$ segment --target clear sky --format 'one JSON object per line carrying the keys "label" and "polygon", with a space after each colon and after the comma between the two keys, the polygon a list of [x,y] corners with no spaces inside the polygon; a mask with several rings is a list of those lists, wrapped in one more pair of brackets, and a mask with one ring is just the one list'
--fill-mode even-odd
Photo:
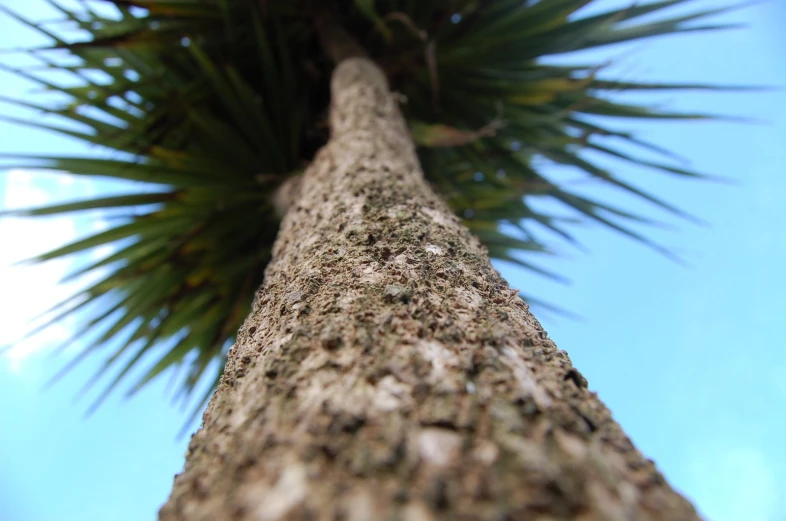
{"label": "clear sky", "polygon": [[[498,266],[512,286],[583,315],[580,321],[539,314],[550,335],[564,348],[640,449],[655,461],[671,483],[692,500],[707,519],[715,521],[786,521],[786,353],[784,346],[786,267],[786,91],[758,93],[683,93],[656,96],[669,107],[738,115],[764,120],[761,124],[614,122],[689,159],[694,169],[735,179],[736,185],[688,181],[615,163],[615,171],[707,221],[707,227],[676,221],[616,192],[582,184],[581,190],[666,219],[677,226],[674,230],[652,230],[651,235],[684,256],[691,267],[678,266],[642,246],[592,224],[575,231],[590,253],[562,248],[566,258],[547,261],[574,282],[564,287],[502,264]],[[51,389],[41,388],[65,359],[51,359],[51,346],[70,335],[73,323],[64,323],[26,342],[0,360],[0,521],[152,521],[182,465],[188,439],[175,440],[185,415],[165,400],[166,378],[156,382],[128,401],[117,393],[87,421],[82,415],[91,398],[75,402],[73,397],[102,361],[92,358]],[[786,86],[786,1],[772,0],[717,18],[749,24],[746,30],[680,36],[609,49],[602,56],[623,58],[615,72],[624,79],[691,81]],[[14,340],[24,332],[31,318],[74,290],[55,285],[69,265],[61,262],[30,268],[9,265],[107,225],[101,219],[82,217],[76,219],[0,220],[0,345]],[[0,168],[0,207],[18,207],[128,190],[129,184],[88,182],[74,178]],[[86,147],[46,133],[0,122],[0,152],[81,153]],[[0,14],[0,48],[41,42],[27,30]],[[0,0],[36,19],[52,16],[41,0]],[[26,96],[30,86],[0,70],[0,96]],[[720,0],[698,0],[696,7],[728,5]],[[22,114],[7,105],[0,104],[0,115]],[[0,63],[16,63],[17,57],[1,55]]]}

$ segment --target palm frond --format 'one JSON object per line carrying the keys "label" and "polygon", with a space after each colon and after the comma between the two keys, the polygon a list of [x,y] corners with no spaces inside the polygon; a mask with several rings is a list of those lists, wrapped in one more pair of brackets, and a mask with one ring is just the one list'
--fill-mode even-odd
{"label": "palm frond", "polygon": [[[4,212],[0,216],[40,216],[104,209],[129,209],[119,225],[33,258],[40,263],[112,243],[114,252],[74,270],[68,280],[101,271],[101,280],[55,308],[55,320],[79,313],[89,317],[79,334],[103,326],[103,332],[75,360],[115,346],[87,388],[114,371],[96,406],[150,356],[156,358],[149,370],[132,384],[131,393],[168,370],[184,369],[177,395],[187,400],[216,359],[221,362],[247,312],[266,266],[279,222],[271,197],[278,186],[310,162],[327,139],[328,82],[332,65],[320,48],[312,29],[315,3],[306,1],[210,0],[104,0],[104,6],[114,6],[115,16],[102,15],[87,3],[75,10],[47,0],[63,17],[51,23],[31,22],[2,7],[4,13],[49,38],[52,44],[27,51],[40,65],[8,70],[37,84],[47,94],[67,98],[67,102],[0,100],[42,114],[43,119],[3,119],[61,133],[98,147],[102,157],[0,156],[7,166],[127,180],[146,184],[141,192]],[[576,247],[581,247],[567,228],[588,218],[671,257],[672,253],[637,228],[659,222],[572,192],[569,183],[549,179],[537,160],[546,159],[584,173],[599,184],[619,188],[681,219],[691,216],[590,161],[584,151],[599,153],[626,163],[687,178],[715,179],[671,163],[669,153],[601,122],[611,118],[708,120],[712,115],[672,112],[614,100],[619,92],[742,89],[711,85],[630,82],[605,76],[606,63],[569,66],[542,63],[544,57],[664,35],[728,27],[721,24],[697,25],[724,8],[652,19],[656,15],[690,0],[661,0],[582,17],[587,0],[407,1],[327,0],[319,6],[341,14],[344,26],[385,70],[394,89],[407,101],[401,107],[410,124],[426,177],[495,257],[564,283],[563,277],[529,260],[531,255],[553,254],[554,250],[526,226],[533,222]],[[534,209],[532,199],[556,200],[574,211],[573,219],[558,218]],[[639,157],[610,144],[611,139],[663,155],[663,162]],[[47,71],[67,72],[72,81],[62,83],[47,79]],[[78,30],[83,38],[67,37],[53,26]],[[87,312],[98,299],[112,303]],[[94,71],[102,71],[105,80],[94,80]],[[534,305],[551,306],[526,295]]]}

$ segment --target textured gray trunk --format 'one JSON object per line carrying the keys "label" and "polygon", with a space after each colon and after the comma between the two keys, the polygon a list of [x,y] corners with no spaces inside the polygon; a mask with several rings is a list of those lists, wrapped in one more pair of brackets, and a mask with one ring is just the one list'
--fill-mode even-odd
{"label": "textured gray trunk", "polygon": [[584,520],[697,520],[696,512],[634,447],[568,359],[547,336],[526,305],[491,266],[484,249],[425,183],[408,132],[382,73],[368,59],[352,58],[337,66],[332,83],[331,139],[309,168],[283,222],[265,282],[229,356],[226,372],[189,447],[184,472],[176,477],[172,495],[159,514],[162,520],[216,521],[227,520]]}

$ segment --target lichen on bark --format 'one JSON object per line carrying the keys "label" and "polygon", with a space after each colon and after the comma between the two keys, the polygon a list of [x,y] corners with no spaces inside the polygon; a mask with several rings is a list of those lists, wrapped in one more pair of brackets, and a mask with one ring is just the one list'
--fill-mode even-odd
{"label": "lichen on bark", "polygon": [[219,386],[190,445],[184,472],[176,477],[172,495],[160,513],[161,520],[449,520],[698,520],[693,507],[670,488],[653,464],[638,452],[569,360],[548,337],[527,306],[491,266],[486,251],[426,183],[406,127],[383,73],[367,58],[349,58],[337,66],[332,81],[331,138],[302,177],[297,199],[289,206],[252,311],[238,335]]}

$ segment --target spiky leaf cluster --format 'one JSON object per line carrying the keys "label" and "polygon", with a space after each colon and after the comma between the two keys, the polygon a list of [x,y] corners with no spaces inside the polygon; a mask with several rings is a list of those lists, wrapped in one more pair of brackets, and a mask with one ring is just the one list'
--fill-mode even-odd
{"label": "spiky leaf cluster", "polygon": [[[510,261],[553,277],[558,276],[521,258],[520,252],[551,253],[528,228],[535,223],[574,243],[563,220],[532,208],[534,197],[561,201],[583,218],[596,221],[657,248],[630,225],[648,221],[626,210],[578,194],[545,176],[534,157],[573,167],[601,183],[622,189],[680,216],[681,212],[590,162],[580,152],[586,149],[681,176],[702,177],[674,166],[638,159],[611,145],[611,138],[645,146],[632,135],[598,124],[599,117],[702,119],[698,114],[672,114],[614,101],[616,91],[699,88],[710,86],[650,84],[605,80],[600,64],[561,66],[545,64],[541,58],[660,35],[718,28],[693,24],[714,11],[656,19],[651,16],[687,0],[667,0],[584,16],[578,12],[589,0],[378,0],[103,0],[116,8],[111,16],[83,1],[80,9],[68,9],[48,0],[63,16],[58,22],[37,23],[6,13],[51,38],[51,47],[25,50],[45,66],[67,72],[77,81],[62,85],[24,68],[13,71],[68,99],[67,103],[12,102],[54,116],[54,121],[16,121],[60,132],[114,153],[97,158],[4,155],[18,166],[145,182],[158,188],[129,194],[5,213],[36,216],[105,208],[128,209],[128,217],[121,224],[35,258],[41,262],[109,244],[119,245],[113,253],[71,276],[103,270],[101,280],[57,307],[55,319],[83,311],[100,298],[112,304],[91,313],[79,337],[91,329],[101,330],[96,342],[85,347],[83,354],[93,353],[124,335],[96,378],[118,365],[108,393],[148,354],[158,359],[134,386],[135,390],[173,366],[188,365],[180,390],[187,397],[215,359],[220,359],[247,313],[269,258],[279,221],[272,198],[280,184],[300,173],[327,139],[328,82],[333,65],[314,31],[315,19],[330,13],[387,72],[418,146],[426,177],[488,248],[492,257]],[[64,26],[80,29],[79,38],[65,38]],[[101,82],[90,72],[104,72]]]}

